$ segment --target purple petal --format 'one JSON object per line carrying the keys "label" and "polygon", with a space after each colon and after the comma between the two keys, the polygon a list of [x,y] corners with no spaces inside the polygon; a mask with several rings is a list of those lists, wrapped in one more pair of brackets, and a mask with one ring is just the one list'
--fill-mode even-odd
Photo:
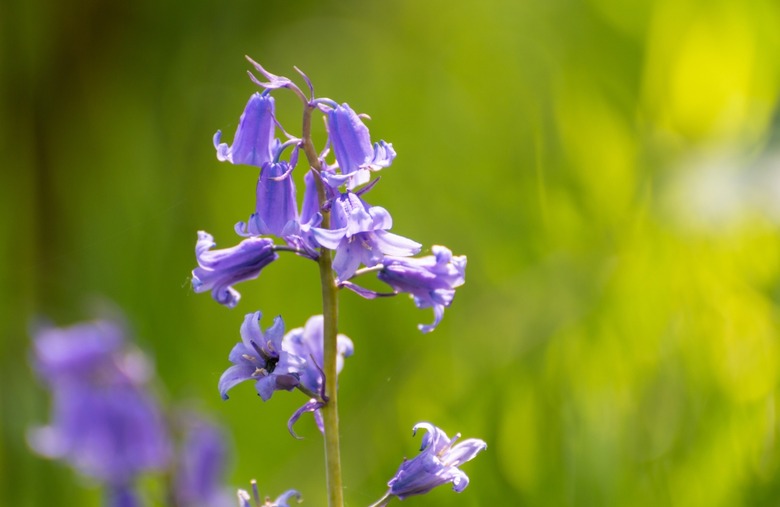
{"label": "purple petal", "polygon": [[281,495],[276,498],[274,502],[274,507],[289,507],[288,500],[294,496],[298,503],[301,503],[302,499],[302,495],[297,491],[292,489],[285,492]]}
{"label": "purple petal", "polygon": [[221,397],[225,400],[229,399],[227,392],[238,384],[244,381],[254,379],[253,374],[255,369],[247,364],[238,364],[230,367],[222,374],[219,380],[218,387]]}
{"label": "purple petal", "polygon": [[385,255],[396,256],[400,257],[414,255],[420,251],[422,245],[410,239],[382,230],[374,232],[375,237],[381,251]]}
{"label": "purple petal", "polygon": [[346,234],[346,228],[336,230],[332,230],[315,227],[311,229],[313,237],[318,244],[328,249],[333,250],[337,249],[342,240]]}
{"label": "purple petal", "polygon": [[389,167],[396,156],[396,153],[391,143],[387,143],[384,141],[380,141],[374,144],[374,151],[373,158],[370,165],[375,169]]}
{"label": "purple petal", "polygon": [[305,413],[310,412],[314,412],[325,405],[312,397],[308,402],[301,407],[295,411],[288,421],[288,430],[293,437],[297,439],[303,438],[298,436],[295,432],[293,428],[295,424],[301,416]]}
{"label": "purple petal", "polygon": [[478,453],[487,448],[487,444],[482,440],[473,438],[462,441],[450,449],[443,458],[446,464],[456,467],[474,458]]}
{"label": "purple petal", "polygon": [[273,375],[266,375],[266,376],[258,378],[255,386],[258,393],[263,400],[264,401],[268,401],[271,397],[276,389],[276,377]]}
{"label": "purple petal", "polygon": [[336,254],[333,260],[332,268],[337,274],[339,280],[347,280],[352,277],[363,261],[364,257],[368,257],[371,254],[361,245],[359,241],[355,241],[343,240],[336,250]]}
{"label": "purple petal", "polygon": [[257,184],[256,197],[256,220],[259,225],[258,232],[263,235],[270,234],[281,237],[284,229],[288,222],[297,221],[298,217],[295,186],[291,174],[292,168],[286,161],[275,163],[264,164]]}
{"label": "purple petal", "polygon": [[351,174],[372,158],[373,152],[368,129],[359,117],[346,103],[330,111],[327,116],[329,140],[332,146],[342,174]]}
{"label": "purple petal", "polygon": [[434,330],[440,323],[443,317],[444,311],[444,307],[441,305],[433,305],[434,315],[434,322],[428,325],[418,324],[418,329],[424,333],[428,333]]}
{"label": "purple petal", "polygon": [[239,123],[232,146],[219,142],[221,138],[221,132],[217,132],[214,137],[214,142],[217,152],[217,158],[221,161],[227,161],[234,164],[244,164],[260,167],[272,160],[272,148],[274,144],[275,121],[274,116],[274,100],[271,96],[255,93],[250,98],[240,118]]}

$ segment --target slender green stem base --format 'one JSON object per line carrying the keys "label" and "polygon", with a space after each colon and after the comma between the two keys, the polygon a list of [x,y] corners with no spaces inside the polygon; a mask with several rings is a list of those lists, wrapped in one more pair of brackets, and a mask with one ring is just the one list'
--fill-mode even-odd
{"label": "slender green stem base", "polygon": [[390,491],[387,491],[383,497],[381,498],[376,502],[370,505],[369,507],[384,507],[389,504],[389,503],[392,498],[390,494]]}
{"label": "slender green stem base", "polygon": [[[325,393],[326,405],[321,409],[325,433],[325,449],[326,473],[329,507],[344,507],[340,455],[340,444],[337,391],[337,374],[338,290],[332,268],[332,252],[325,248],[321,248],[319,262],[323,309],[324,357],[322,367],[325,379]],[[302,134],[303,150],[311,167],[320,172],[321,165],[311,138],[311,116],[315,107],[308,103],[304,110]],[[321,210],[327,198],[321,179],[316,178],[316,182],[319,202]],[[323,210],[321,228],[330,228],[330,213]]]}

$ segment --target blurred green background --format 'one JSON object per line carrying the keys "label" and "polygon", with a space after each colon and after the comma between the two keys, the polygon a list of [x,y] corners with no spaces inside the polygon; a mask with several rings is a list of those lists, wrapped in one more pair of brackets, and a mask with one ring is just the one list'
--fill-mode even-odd
{"label": "blurred green background", "polygon": [[[357,345],[340,379],[346,497],[352,507],[376,501],[402,458],[417,453],[411,426],[421,420],[489,442],[489,449],[464,467],[472,484],[459,496],[447,486],[402,505],[667,506],[772,506],[780,504],[778,311],[780,307],[780,141],[777,106],[780,89],[780,6],[774,1],[621,0],[347,1],[32,1],[0,3],[0,333],[0,506],[99,505],[99,491],[63,466],[31,456],[24,439],[25,427],[48,420],[47,395],[33,378],[27,363],[30,319],[44,315],[63,325],[90,317],[89,301],[101,297],[123,308],[141,346],[155,358],[162,398],[208,410],[230,430],[235,456],[227,486],[244,488],[252,477],[268,495],[296,486],[311,506],[325,505],[321,439],[309,417],[299,424],[304,441],[290,439],[284,424],[303,397],[281,393],[264,405],[246,384],[224,403],[215,388],[245,313],[258,309],[296,328],[318,310],[316,267],[288,255],[239,289],[244,299],[232,312],[188,288],[197,229],[210,231],[221,248],[237,243],[232,224],[252,213],[256,169],[217,163],[210,138],[220,128],[230,142],[244,103],[256,87],[246,78],[246,53],[277,74],[294,76],[293,64],[311,76],[317,92],[372,116],[372,137],[393,143],[399,156],[367,199],[390,210],[397,233],[469,256],[467,280],[436,332],[421,336],[415,324],[432,320],[405,297],[369,302],[347,292],[341,295],[341,328]],[[276,93],[279,117],[287,129],[298,134],[299,108],[292,94]]]}

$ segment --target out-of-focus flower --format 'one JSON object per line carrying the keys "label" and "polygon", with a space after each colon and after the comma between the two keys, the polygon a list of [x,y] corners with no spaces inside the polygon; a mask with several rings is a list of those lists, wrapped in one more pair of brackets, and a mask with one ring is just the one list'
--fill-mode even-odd
{"label": "out-of-focus flower", "polygon": [[377,275],[379,279],[391,286],[397,292],[409,293],[419,309],[432,307],[434,311],[434,322],[429,325],[419,324],[419,329],[426,333],[432,331],[440,322],[443,316],[444,308],[450,306],[455,294],[455,288],[462,285],[465,281],[465,271],[467,260],[465,256],[453,256],[451,251],[447,247],[435,245],[432,249],[433,255],[419,258],[385,257],[382,261],[382,268]]}
{"label": "out-of-focus flower", "polygon": [[255,93],[250,98],[240,119],[233,143],[230,147],[225,143],[221,143],[221,130],[214,135],[214,144],[217,151],[217,158],[221,161],[227,161],[234,164],[242,164],[260,167],[274,159],[272,153],[275,142],[274,133],[275,129],[274,106],[274,99],[268,94]]}
{"label": "out-of-focus flower", "polygon": [[282,341],[284,330],[284,324],[280,316],[275,317],[273,324],[264,333],[260,327],[261,312],[257,311],[246,315],[240,330],[242,342],[237,343],[230,353],[229,359],[233,364],[222,375],[219,381],[219,390],[223,399],[228,399],[227,391],[239,383],[248,380],[254,380],[257,392],[264,401],[269,400],[275,390],[293,390],[299,383],[298,373],[302,367],[303,359],[283,349]]}
{"label": "out-of-focus flower", "polygon": [[460,434],[451,439],[442,430],[430,423],[422,422],[414,426],[413,435],[420,427],[427,431],[422,440],[421,453],[411,460],[405,460],[400,466],[395,475],[388,483],[389,489],[387,495],[396,497],[402,500],[410,496],[423,494],[440,485],[447,483],[452,483],[454,492],[460,492],[465,489],[469,482],[468,476],[458,468],[462,464],[474,458],[478,453],[486,448],[487,444],[479,439],[468,439],[456,444]]}
{"label": "out-of-focus flower", "polygon": [[252,492],[251,496],[247,491],[239,489],[237,493],[239,502],[239,507],[290,507],[288,502],[291,498],[295,498],[299,504],[302,500],[302,495],[297,491],[292,489],[285,492],[279,496],[273,501],[271,501],[270,497],[266,497],[264,502],[260,503],[259,491],[255,480],[251,480]]}
{"label": "out-of-focus flower", "polygon": [[263,268],[278,258],[273,242],[270,238],[251,237],[244,240],[235,247],[217,250],[210,250],[215,244],[211,235],[203,231],[199,231],[196,246],[196,256],[199,267],[193,270],[192,286],[194,291],[199,293],[211,290],[213,299],[221,304],[231,308],[237,304],[241,295],[231,287],[234,283],[256,278]]}
{"label": "out-of-focus flower", "polygon": [[27,436],[32,448],[43,456],[66,461],[80,473],[103,482],[107,488],[109,505],[116,507],[137,505],[133,484],[138,475],[144,472],[163,469],[170,461],[171,447],[159,405],[146,389],[149,371],[146,361],[138,352],[129,352],[125,349],[123,329],[118,323],[104,320],[64,328],[46,327],[35,333],[33,362],[35,370],[51,391],[53,399],[52,422],[47,426],[31,429]]}
{"label": "out-of-focus flower", "polygon": [[225,507],[226,503],[222,483],[227,465],[228,451],[224,435],[217,426],[192,411],[187,411],[178,417],[183,431],[182,438],[177,456],[174,492],[177,506],[186,507]]}
{"label": "out-of-focus flower", "polygon": [[329,111],[327,117],[329,140],[332,146],[342,174],[351,176],[346,185],[350,189],[369,181],[371,171],[377,171],[391,164],[396,155],[391,144],[380,141],[372,146],[368,129],[357,114],[345,103]]}
{"label": "out-of-focus flower", "polygon": [[385,255],[398,256],[409,256],[419,252],[421,245],[407,238],[388,232],[392,225],[392,218],[385,208],[377,206],[369,207],[356,193],[346,192],[333,200],[331,208],[331,229],[315,227],[311,229],[315,240],[324,247],[336,251],[333,266],[340,280],[344,281],[352,277],[361,263],[369,267],[378,264]]}

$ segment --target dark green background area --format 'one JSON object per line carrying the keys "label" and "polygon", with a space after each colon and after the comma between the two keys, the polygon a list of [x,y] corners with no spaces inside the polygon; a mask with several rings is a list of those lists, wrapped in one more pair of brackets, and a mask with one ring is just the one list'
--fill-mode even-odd
{"label": "dark green background area", "polygon": [[[274,73],[295,77],[294,64],[310,75],[317,92],[371,116],[372,137],[392,142],[399,156],[366,199],[391,211],[395,232],[427,245],[442,244],[468,257],[467,279],[437,331],[421,336],[415,325],[433,318],[404,297],[366,302],[350,292],[341,296],[341,331],[353,338],[356,351],[340,377],[345,495],[351,507],[377,500],[403,457],[417,454],[410,427],[421,420],[489,442],[488,450],[463,467],[472,483],[458,496],[447,486],[402,505],[668,506],[774,506],[780,502],[779,397],[780,215],[780,151],[776,122],[780,74],[780,9],[774,1],[600,0],[313,2],[252,1],[134,2],[31,0],[0,5],[0,506],[99,506],[99,491],[63,466],[32,456],[24,440],[25,428],[48,420],[48,399],[28,368],[30,322],[44,316],[61,325],[92,317],[92,301],[110,301],[124,311],[139,345],[153,356],[160,377],[156,387],[164,400],[209,411],[231,432],[234,457],[227,487],[246,487],[252,477],[271,496],[296,486],[309,506],[325,505],[322,442],[310,417],[300,422],[301,442],[287,435],[286,418],[305,401],[299,394],[278,393],[264,405],[249,385],[240,385],[225,403],[215,389],[245,313],[261,309],[267,317],[282,314],[289,328],[300,326],[319,309],[316,265],[288,255],[239,288],[244,299],[231,311],[189,288],[197,230],[208,230],[222,248],[237,243],[232,225],[252,213],[257,169],[218,163],[210,140],[218,128],[230,142],[243,106],[255,87],[246,76],[248,54]],[[280,121],[292,134],[299,134],[300,109],[291,93],[276,93]]]}

